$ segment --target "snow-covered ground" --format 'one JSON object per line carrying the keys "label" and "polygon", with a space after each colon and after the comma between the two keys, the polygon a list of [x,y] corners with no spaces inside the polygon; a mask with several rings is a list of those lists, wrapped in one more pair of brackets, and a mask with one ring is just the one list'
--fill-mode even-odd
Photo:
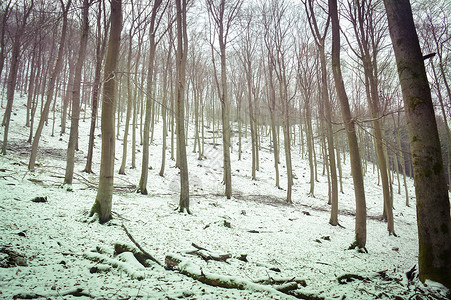
{"label": "snow-covered ground", "polygon": [[[200,267],[203,272],[250,282],[262,279],[295,278],[305,279],[306,287],[299,285],[300,292],[320,298],[351,299],[400,299],[445,298],[445,290],[434,284],[422,285],[416,277],[410,282],[405,274],[417,263],[418,248],[414,198],[410,208],[404,205],[406,195],[394,193],[395,236],[389,236],[382,218],[382,191],[370,167],[365,179],[368,220],[367,254],[348,249],[354,238],[354,196],[348,161],[343,167],[344,193],[339,195],[339,221],[342,227],[329,226],[330,208],[327,204],[327,178],[319,174],[315,197],[308,197],[309,183],[308,162],[300,157],[298,145],[293,150],[293,165],[296,176],[293,194],[294,205],[284,202],[286,191],[275,188],[273,157],[269,150],[268,138],[264,138],[257,181],[251,181],[251,157],[249,141],[243,137],[243,154],[241,162],[237,160],[237,137],[234,138],[232,169],[233,198],[229,201],[223,196],[221,148],[206,144],[204,160],[198,161],[196,153],[192,153],[193,131],[190,126],[188,146],[192,216],[176,212],[178,197],[178,171],[168,158],[165,177],[158,176],[161,160],[161,122],[156,124],[155,139],[151,146],[148,195],[135,194],[130,186],[138,184],[140,175],[141,146],[137,154],[137,169],[130,169],[131,147],[125,176],[117,174],[122,156],[122,139],[116,142],[116,188],[113,199],[113,221],[103,225],[88,222],[87,214],[95,199],[100,159],[100,138],[96,139],[94,166],[95,174],[84,174],[90,120],[80,121],[79,150],[76,155],[75,181],[71,189],[62,188],[68,134],[51,136],[51,118],[42,135],[36,172],[27,171],[30,147],[27,143],[28,129],[25,125],[25,98],[16,97],[10,129],[8,154],[0,157],[0,287],[0,298],[39,297],[69,299],[76,296],[67,294],[77,289],[83,290],[78,296],[99,299],[275,299],[294,298],[280,293],[219,288],[204,284],[180,273],[157,266],[143,268],[128,252],[114,256],[114,243],[133,244],[123,229],[122,223],[142,248],[163,263],[167,254],[174,253]],[[232,255],[226,262],[202,259],[186,253],[194,249],[193,243],[214,252]],[[362,277],[349,283],[338,282],[337,277],[351,273]],[[286,176],[282,151],[280,168],[282,188],[286,188]],[[11,258],[15,253],[16,261],[26,261],[26,266],[11,266]],[[39,203],[30,201],[38,196],[47,197],[47,202]],[[409,180],[409,194],[414,196],[413,182]],[[247,253],[247,262],[237,259]]]}

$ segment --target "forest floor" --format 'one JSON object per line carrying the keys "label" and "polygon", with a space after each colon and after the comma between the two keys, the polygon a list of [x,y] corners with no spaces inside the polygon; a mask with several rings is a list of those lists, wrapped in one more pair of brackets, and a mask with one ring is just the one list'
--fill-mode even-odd
{"label": "forest floor", "polygon": [[[322,165],[318,162],[318,180],[315,184],[315,196],[309,196],[309,171],[307,159],[301,157],[298,144],[293,149],[293,166],[296,176],[293,193],[293,205],[285,202],[286,178],[283,153],[280,162],[281,190],[275,187],[273,156],[269,151],[268,137],[263,136],[256,182],[251,179],[251,153],[249,139],[243,136],[242,160],[238,161],[238,136],[233,137],[232,170],[233,199],[225,199],[222,181],[222,146],[213,147],[211,128],[206,128],[205,159],[197,160],[198,153],[192,153],[194,130],[189,126],[188,154],[192,215],[177,213],[179,176],[173,160],[168,159],[164,178],[159,176],[162,138],[161,121],[155,125],[155,137],[151,145],[148,196],[133,192],[140,178],[141,146],[137,146],[136,169],[131,169],[131,146],[128,151],[127,175],[117,175],[122,156],[122,126],[120,140],[116,140],[115,190],[113,200],[113,220],[104,225],[89,220],[88,213],[95,199],[100,160],[100,137],[96,137],[94,174],[84,174],[90,121],[80,120],[79,150],[76,154],[74,184],[70,187],[62,185],[64,179],[66,150],[69,134],[59,135],[59,118],[55,126],[55,136],[51,137],[52,119],[44,130],[41,140],[37,168],[33,173],[27,170],[30,148],[27,142],[29,128],[25,126],[25,97],[16,97],[11,122],[7,155],[0,156],[0,298],[107,299],[296,299],[273,289],[262,289],[263,281],[275,287],[277,280],[292,282],[297,279],[306,280],[297,286],[298,295],[312,299],[446,299],[446,290],[434,282],[420,283],[414,271],[410,277],[406,275],[417,264],[418,248],[413,181],[409,179],[408,185],[411,207],[406,206],[403,186],[399,195],[395,179],[394,188],[394,211],[396,236],[389,236],[386,223],[382,221],[382,191],[372,165],[368,166],[365,178],[367,210],[367,253],[348,249],[354,239],[355,202],[348,158],[343,165],[343,193],[339,194],[339,226],[329,226],[330,207],[327,203],[327,177],[322,174]],[[167,255],[172,254],[183,259],[186,266],[197,266],[201,273],[246,283],[246,290],[230,289],[208,285],[185,275],[179,270],[168,270],[156,264],[144,267],[127,252],[115,256],[114,247],[115,243],[133,245],[124,227],[142,248],[163,265]],[[210,259],[204,255],[227,257],[226,261]],[[44,202],[32,202],[38,196]],[[199,252],[195,245],[206,249]],[[170,158],[170,146],[167,153]]]}

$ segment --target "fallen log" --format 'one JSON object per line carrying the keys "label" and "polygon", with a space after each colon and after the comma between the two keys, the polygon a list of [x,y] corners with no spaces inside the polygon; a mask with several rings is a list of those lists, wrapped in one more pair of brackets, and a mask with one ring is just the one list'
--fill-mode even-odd
{"label": "fallen log", "polygon": [[169,270],[177,270],[182,274],[208,285],[224,288],[264,292],[287,299],[290,295],[304,300],[296,294],[303,295],[302,293],[294,293],[299,287],[298,283],[293,281],[291,282],[286,282],[275,287],[256,283],[243,278],[225,275],[221,275],[203,271],[202,268],[188,260],[176,254],[168,254],[165,258],[165,268]]}

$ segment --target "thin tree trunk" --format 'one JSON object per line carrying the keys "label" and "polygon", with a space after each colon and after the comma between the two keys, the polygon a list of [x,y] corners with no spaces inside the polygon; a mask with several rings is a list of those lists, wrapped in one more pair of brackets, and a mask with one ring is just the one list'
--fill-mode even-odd
{"label": "thin tree trunk", "polygon": [[355,241],[351,247],[365,249],[366,243],[366,205],[361,161],[355,128],[354,121],[352,117],[349,105],[349,101],[346,92],[341,71],[340,60],[340,33],[337,6],[337,0],[329,0],[329,11],[331,16],[332,26],[332,67],[335,85],[340,104],[342,116],[344,123],[348,139],[350,153],[351,167],[351,172],[353,179],[356,204],[355,240]]}
{"label": "thin tree trunk", "polygon": [[180,182],[180,192],[179,211],[182,212],[186,211],[190,215],[189,198],[189,187],[188,166],[186,153],[185,134],[185,127],[184,118],[185,112],[184,101],[184,91],[186,80],[186,68],[188,39],[187,32],[186,13],[187,5],[186,0],[176,0],[177,16],[177,50],[176,55],[177,85],[177,137],[178,141],[177,146],[179,154]]}
{"label": "thin tree trunk", "polygon": [[71,61],[69,58],[69,71],[68,82],[66,88],[66,93],[64,97],[62,110],[61,115],[61,130],[60,135],[64,134],[66,131],[66,125],[67,121],[68,111],[70,104],[72,101],[72,94],[74,81],[75,63],[71,63]]}
{"label": "thin tree trunk", "polygon": [[98,112],[98,105],[100,86],[101,73],[103,57],[105,56],[106,44],[109,27],[109,23],[104,22],[105,29],[105,33],[103,37],[101,35],[101,25],[100,21],[102,13],[102,3],[104,6],[104,2],[99,1],[99,8],[97,20],[97,31],[98,37],[96,43],[96,64],[94,74],[94,79],[92,91],[92,100],[90,129],[88,147],[88,151],[86,165],[84,171],[88,173],[93,173],[92,168],[93,152],[94,148],[95,132],[96,125]]}
{"label": "thin tree trunk", "polygon": [[137,192],[145,195],[148,193],[147,190],[148,173],[149,163],[149,150],[150,134],[151,112],[152,114],[151,108],[153,100],[152,98],[153,80],[155,53],[156,49],[155,32],[156,14],[163,0],[155,0],[153,7],[150,22],[150,27],[149,32],[150,36],[149,59],[148,64],[146,96],[146,103],[145,118],[143,132],[143,150],[142,163],[141,176]]}
{"label": "thin tree trunk", "polygon": [[72,97],[72,107],[71,124],[69,140],[67,151],[66,169],[64,183],[69,185],[72,184],[74,171],[75,159],[75,154],[78,138],[78,129],[80,110],[80,91],[82,70],[84,61],[86,57],[85,56],[87,45],[89,29],[89,4],[88,0],[83,0],[82,17],[82,29],[77,62],[75,68]]}
{"label": "thin tree trunk", "polygon": [[35,60],[36,58],[36,49],[33,49],[33,55],[31,61],[31,68],[28,89],[26,112],[26,127],[30,127],[30,119],[31,109],[34,91],[36,74],[36,69],[40,67],[41,66],[38,66]]}
{"label": "thin tree trunk", "polygon": [[400,113],[398,113],[398,120],[397,124],[398,124],[397,128],[396,137],[397,142],[397,146],[401,154],[401,167],[403,175],[403,181],[405,193],[406,200],[405,203],[406,206],[410,206],[409,203],[409,196],[407,184],[406,179],[406,161],[404,152],[402,148],[401,142],[399,129],[400,125],[399,119],[400,117]]}
{"label": "thin tree trunk", "polygon": [[5,3],[3,9],[2,7],[3,13],[1,26],[0,41],[0,80],[3,73],[4,62],[6,57],[5,52],[5,37],[7,26],[6,27],[7,21],[11,13],[11,8],[12,0],[8,0],[5,6]]}
{"label": "thin tree trunk", "polygon": [[[167,98],[168,80],[168,76],[172,76],[172,65],[171,61],[172,57],[172,28],[169,28],[169,34],[171,42],[170,42],[167,56],[166,65],[164,68],[163,79],[163,94],[162,107],[163,131],[162,156],[161,166],[160,170],[159,175],[163,177],[164,175],[166,159],[167,137],[168,133],[167,114],[167,109],[168,103]],[[171,83],[172,85],[172,80]]]}

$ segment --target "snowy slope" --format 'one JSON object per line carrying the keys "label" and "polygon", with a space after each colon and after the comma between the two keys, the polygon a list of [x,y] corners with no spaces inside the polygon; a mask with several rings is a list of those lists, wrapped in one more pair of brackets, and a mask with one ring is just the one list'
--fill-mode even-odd
{"label": "snowy slope", "polygon": [[[76,154],[75,182],[71,189],[62,188],[68,135],[50,137],[51,126],[44,128],[36,172],[27,171],[30,147],[26,142],[29,128],[25,127],[25,98],[16,97],[10,129],[8,154],[0,157],[0,250],[0,265],[7,266],[11,251],[25,258],[27,266],[0,267],[0,298],[10,299],[17,295],[65,299],[76,298],[66,294],[82,288],[81,298],[110,299],[144,298],[149,299],[294,299],[272,292],[218,288],[201,283],[175,271],[166,270],[157,266],[145,268],[126,253],[114,257],[114,243],[132,244],[121,226],[123,224],[139,244],[162,263],[168,253],[176,253],[200,267],[202,271],[251,281],[273,278],[300,278],[306,280],[307,287],[300,287],[300,292],[321,298],[356,299],[394,298],[407,299],[416,295],[421,299],[428,295],[443,298],[446,291],[435,284],[422,285],[416,278],[411,283],[405,275],[417,262],[418,248],[414,198],[411,207],[404,206],[405,195],[394,193],[395,236],[389,236],[384,222],[380,220],[382,209],[382,190],[377,184],[377,174],[366,173],[365,183],[368,211],[368,254],[347,249],[354,239],[354,196],[348,161],[343,167],[344,193],[339,195],[340,220],[341,228],[328,225],[330,209],[327,203],[327,179],[319,174],[315,198],[307,196],[309,186],[308,162],[301,159],[298,148],[293,149],[293,165],[296,176],[293,194],[294,205],[284,203],[285,191],[274,187],[273,155],[264,149],[270,144],[266,137],[260,154],[261,164],[257,182],[251,180],[250,144],[243,138],[243,159],[237,162],[238,146],[234,145],[232,168],[233,199],[225,200],[222,179],[222,147],[206,146],[204,160],[198,162],[196,153],[192,153],[193,129],[189,130],[188,156],[190,176],[192,215],[177,213],[178,171],[171,160],[167,160],[166,177],[159,177],[161,154],[161,123],[156,124],[155,140],[151,147],[148,195],[144,196],[133,192],[132,186],[139,182],[141,151],[137,152],[137,169],[127,168],[126,175],[115,175],[116,190],[113,199],[114,220],[105,225],[88,222],[87,214],[96,196],[95,190],[100,161],[100,138],[96,140],[94,167],[96,174],[83,174],[89,130],[89,119],[80,121],[80,150]],[[213,260],[206,261],[185,252],[194,249],[192,242],[214,252],[232,254],[227,263]],[[348,283],[339,283],[337,277],[352,273],[363,277]],[[116,174],[122,158],[122,141],[116,141]],[[286,187],[284,157],[281,153],[281,187]],[[47,197],[48,202],[38,203],[30,201],[37,196]],[[414,197],[413,182],[409,180],[409,193]],[[247,253],[248,263],[236,258]],[[104,261],[93,262],[96,257]]]}

